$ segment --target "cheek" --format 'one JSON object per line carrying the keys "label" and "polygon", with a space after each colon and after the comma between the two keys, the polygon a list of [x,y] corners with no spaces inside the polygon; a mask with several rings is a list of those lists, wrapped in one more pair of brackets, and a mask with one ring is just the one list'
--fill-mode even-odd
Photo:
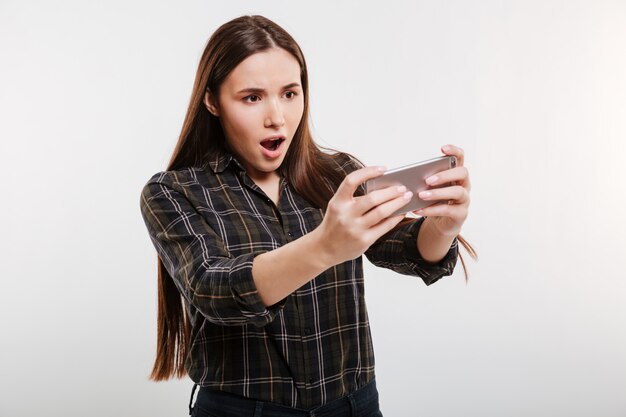
{"label": "cheek", "polygon": [[298,106],[291,111],[288,116],[289,120],[292,125],[295,125],[294,128],[299,124],[303,116],[304,106],[303,102],[302,104],[301,102],[300,106]]}
{"label": "cheek", "polygon": [[247,139],[252,136],[254,136],[255,129],[254,124],[255,120],[255,116],[252,114],[246,114],[242,112],[237,112],[239,113],[230,114],[228,118],[224,122],[226,129],[229,133],[231,137],[242,140]]}

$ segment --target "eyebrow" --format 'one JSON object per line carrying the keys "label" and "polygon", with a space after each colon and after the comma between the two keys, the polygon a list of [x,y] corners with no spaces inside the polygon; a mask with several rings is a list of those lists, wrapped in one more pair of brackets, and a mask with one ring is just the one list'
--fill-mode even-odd
{"label": "eyebrow", "polygon": [[[237,94],[244,93],[262,93],[266,91],[266,90],[262,88],[258,88],[250,87],[251,88],[246,88],[241,90],[237,92]],[[296,82],[285,85],[281,89],[286,89],[296,87],[300,87],[300,84]]]}

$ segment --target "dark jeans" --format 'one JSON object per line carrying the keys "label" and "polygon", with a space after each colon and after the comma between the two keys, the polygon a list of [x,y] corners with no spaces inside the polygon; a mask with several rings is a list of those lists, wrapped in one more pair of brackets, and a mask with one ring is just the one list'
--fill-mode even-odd
{"label": "dark jeans", "polygon": [[332,401],[322,406],[307,410],[280,405],[246,398],[231,394],[200,387],[194,406],[191,409],[191,404],[196,386],[195,384],[190,398],[190,416],[195,417],[382,417],[379,407],[378,394],[374,380],[356,391],[344,397]]}

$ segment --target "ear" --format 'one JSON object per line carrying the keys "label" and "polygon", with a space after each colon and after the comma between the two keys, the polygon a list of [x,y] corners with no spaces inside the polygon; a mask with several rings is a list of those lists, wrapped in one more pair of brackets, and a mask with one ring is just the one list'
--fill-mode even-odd
{"label": "ear", "polygon": [[212,93],[208,90],[205,93],[203,102],[210,113],[217,117],[219,117],[218,107],[215,103],[215,98]]}

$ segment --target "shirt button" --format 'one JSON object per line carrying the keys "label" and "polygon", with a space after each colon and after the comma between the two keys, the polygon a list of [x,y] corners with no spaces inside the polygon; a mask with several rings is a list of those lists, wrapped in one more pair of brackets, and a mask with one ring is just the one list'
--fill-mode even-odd
{"label": "shirt button", "polygon": [[308,380],[308,381],[311,385],[314,381],[314,378],[312,377],[311,376]]}
{"label": "shirt button", "polygon": [[290,237],[293,237],[293,234],[290,232],[289,232],[286,234]]}
{"label": "shirt button", "polygon": [[311,328],[307,327],[304,330],[305,334],[307,335],[311,334]]}

